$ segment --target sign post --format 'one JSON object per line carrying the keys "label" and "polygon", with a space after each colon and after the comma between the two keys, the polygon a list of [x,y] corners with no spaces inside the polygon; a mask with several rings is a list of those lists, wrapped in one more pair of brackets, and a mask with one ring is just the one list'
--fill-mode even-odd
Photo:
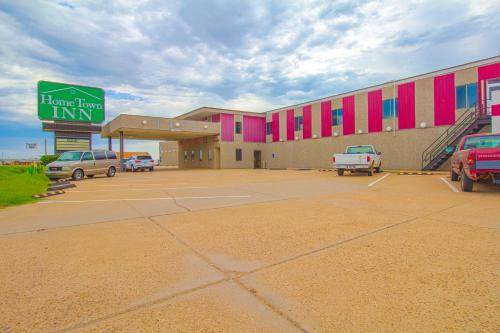
{"label": "sign post", "polygon": [[55,133],[54,144],[54,153],[56,154],[70,150],[90,150],[92,146],[92,133],[99,133],[101,130],[100,124],[105,120],[105,95],[104,90],[100,88],[69,84],[44,81],[38,81],[38,118],[43,121],[43,131],[52,131]]}

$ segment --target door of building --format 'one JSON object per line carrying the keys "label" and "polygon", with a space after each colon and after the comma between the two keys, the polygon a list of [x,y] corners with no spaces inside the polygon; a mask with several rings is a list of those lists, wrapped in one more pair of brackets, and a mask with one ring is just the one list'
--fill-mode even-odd
{"label": "door of building", "polygon": [[256,169],[260,169],[261,167],[261,151],[259,150],[254,150],[254,168]]}

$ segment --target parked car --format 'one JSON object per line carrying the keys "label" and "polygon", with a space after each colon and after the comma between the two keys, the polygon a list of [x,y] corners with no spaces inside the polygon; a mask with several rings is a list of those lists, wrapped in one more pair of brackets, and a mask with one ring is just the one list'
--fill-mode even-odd
{"label": "parked car", "polygon": [[450,175],[452,181],[461,181],[461,187],[463,192],[472,192],[474,182],[492,182],[495,184],[500,184],[500,133],[494,134],[477,134],[465,136],[458,144],[451,158],[451,166]]}
{"label": "parked car", "polygon": [[147,169],[150,171],[154,171],[154,161],[151,156],[147,155],[135,155],[130,157],[123,162],[124,170],[126,171],[131,170],[132,172],[139,171],[137,170],[143,171]]}
{"label": "parked car", "polygon": [[335,154],[333,157],[333,165],[337,170],[338,176],[343,176],[345,171],[347,170],[351,172],[366,172],[370,176],[372,176],[374,171],[380,174],[382,165],[381,152],[377,152],[373,145],[359,145],[357,146],[347,146],[344,154]]}
{"label": "parked car", "polygon": [[52,179],[67,178],[71,178],[74,180],[81,180],[86,176],[90,178],[98,174],[104,174],[110,177],[114,177],[119,164],[115,152],[104,150],[94,150],[90,151],[70,151],[62,153],[57,160],[46,165],[47,169],[46,174],[48,178]]}

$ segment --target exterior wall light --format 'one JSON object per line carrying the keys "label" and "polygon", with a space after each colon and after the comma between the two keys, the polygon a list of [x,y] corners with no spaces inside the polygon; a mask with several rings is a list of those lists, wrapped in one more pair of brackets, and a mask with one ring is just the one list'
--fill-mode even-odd
{"label": "exterior wall light", "polygon": [[283,138],[280,138],[279,141],[282,142],[283,142]]}
{"label": "exterior wall light", "polygon": [[318,137],[315,133],[313,136],[314,139],[318,138]]}
{"label": "exterior wall light", "polygon": [[147,123],[146,119],[145,121],[144,119],[142,122],[143,125],[146,125]]}
{"label": "exterior wall light", "polygon": [[421,122],[420,125],[421,128],[426,128],[427,126],[426,122]]}
{"label": "exterior wall light", "polygon": [[178,122],[176,122],[175,125],[176,127],[180,127],[180,123]]}
{"label": "exterior wall light", "polygon": [[362,134],[363,132],[362,128],[361,130],[360,128],[358,131],[358,134]]}
{"label": "exterior wall light", "polygon": [[336,133],[335,131],[333,134],[334,137],[337,137],[338,135],[337,131]]}
{"label": "exterior wall light", "polygon": [[391,126],[387,126],[386,129],[387,132],[389,132],[393,129],[392,128]]}
{"label": "exterior wall light", "polygon": [[299,138],[298,136],[297,136],[295,136],[295,140],[297,140],[298,142]]}
{"label": "exterior wall light", "polygon": [[205,129],[209,128],[207,127],[209,126],[205,124],[203,127]]}

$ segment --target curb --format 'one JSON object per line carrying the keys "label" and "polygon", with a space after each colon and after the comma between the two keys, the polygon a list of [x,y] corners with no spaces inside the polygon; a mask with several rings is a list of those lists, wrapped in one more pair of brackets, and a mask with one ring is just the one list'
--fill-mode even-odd
{"label": "curb", "polygon": [[50,184],[48,188],[48,192],[53,191],[59,190],[76,187],[76,185],[68,182],[64,182],[59,184],[55,183]]}
{"label": "curb", "polygon": [[431,172],[397,172],[398,175],[435,175],[435,173]]}
{"label": "curb", "polygon": [[332,172],[336,170],[334,169],[320,169],[317,171],[324,172]]}
{"label": "curb", "polygon": [[65,192],[61,190],[55,190],[57,191],[52,191],[40,194],[34,195],[33,194],[33,198],[43,198],[52,196],[62,194],[66,193]]}

